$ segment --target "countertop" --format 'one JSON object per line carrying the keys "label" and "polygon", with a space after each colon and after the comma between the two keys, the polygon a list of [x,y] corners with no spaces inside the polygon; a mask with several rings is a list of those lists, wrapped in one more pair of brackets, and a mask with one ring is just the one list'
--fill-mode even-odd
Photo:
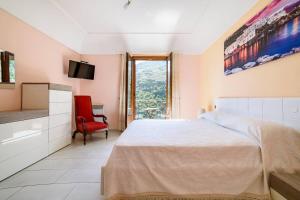
{"label": "countertop", "polygon": [[49,111],[47,110],[19,110],[15,111],[4,111],[0,112],[0,124],[15,122],[20,121],[32,119],[38,118],[45,117],[49,116]]}
{"label": "countertop", "polygon": [[23,82],[22,85],[39,85],[43,84],[48,85],[48,89],[51,90],[55,90],[68,91],[72,91],[72,86],[60,84],[53,83],[41,82]]}

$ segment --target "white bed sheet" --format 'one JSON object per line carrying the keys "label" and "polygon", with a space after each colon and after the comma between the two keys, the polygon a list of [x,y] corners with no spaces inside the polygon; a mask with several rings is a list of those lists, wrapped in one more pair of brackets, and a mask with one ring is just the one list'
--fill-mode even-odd
{"label": "white bed sheet", "polygon": [[106,165],[103,169],[103,188],[106,199],[137,199],[143,197],[147,197],[147,199],[167,199],[170,197],[178,198],[215,199],[235,198],[246,199],[265,199],[269,198],[268,189],[264,181],[261,153],[258,141],[241,133],[224,128],[206,120],[202,119],[188,121],[180,120],[141,120],[132,122],[120,137],[114,147],[111,155]]}

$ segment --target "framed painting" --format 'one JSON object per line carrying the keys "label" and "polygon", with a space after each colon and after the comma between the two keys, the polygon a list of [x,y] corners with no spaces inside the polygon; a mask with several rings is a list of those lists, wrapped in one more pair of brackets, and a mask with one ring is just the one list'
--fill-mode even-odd
{"label": "framed painting", "polygon": [[274,0],[257,14],[249,20],[239,29],[229,37],[228,37],[224,43],[224,71],[225,75],[229,75],[261,65],[265,63],[291,55],[300,52],[300,0]]}

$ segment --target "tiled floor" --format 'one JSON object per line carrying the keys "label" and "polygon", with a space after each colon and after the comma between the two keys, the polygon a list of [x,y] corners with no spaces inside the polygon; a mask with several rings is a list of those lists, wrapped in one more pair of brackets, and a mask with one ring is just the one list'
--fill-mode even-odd
{"label": "tiled floor", "polygon": [[82,135],[77,134],[76,139],[73,144],[53,154],[16,174],[0,183],[0,200],[84,200],[99,200],[104,199],[100,194],[100,169],[105,163],[111,152],[113,145],[120,134],[120,132],[110,131],[108,139],[105,141],[105,134],[98,133],[87,139],[87,146],[83,145]]}

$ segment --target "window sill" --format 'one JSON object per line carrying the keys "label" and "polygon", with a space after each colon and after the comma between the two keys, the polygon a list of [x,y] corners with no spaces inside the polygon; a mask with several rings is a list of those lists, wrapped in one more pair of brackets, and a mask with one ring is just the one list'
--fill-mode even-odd
{"label": "window sill", "polygon": [[0,89],[14,89],[15,87],[15,83],[0,83]]}

